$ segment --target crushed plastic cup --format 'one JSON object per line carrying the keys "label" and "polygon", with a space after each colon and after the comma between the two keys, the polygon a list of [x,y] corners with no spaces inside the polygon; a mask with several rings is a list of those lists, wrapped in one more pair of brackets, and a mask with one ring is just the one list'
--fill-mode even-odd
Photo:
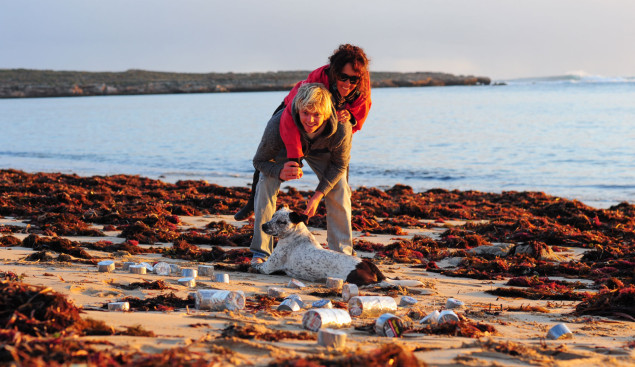
{"label": "crushed plastic cup", "polygon": [[314,301],[312,304],[312,308],[333,308],[333,305],[331,301],[327,299],[319,299],[321,300]]}
{"label": "crushed plastic cup", "polygon": [[136,265],[136,263],[134,262],[123,262],[122,265],[122,270],[125,271],[130,271],[130,269],[129,269],[131,265]]}
{"label": "crushed plastic cup", "polygon": [[267,293],[269,297],[278,298],[285,298],[288,296],[287,292],[280,288],[276,287],[269,287]]}
{"label": "crushed plastic cup", "polygon": [[288,284],[288,287],[292,288],[301,289],[307,286],[302,282],[295,279],[291,279]]}
{"label": "crushed plastic cup", "polygon": [[353,317],[367,317],[378,316],[385,313],[397,311],[397,305],[395,301],[392,297],[382,296],[357,296],[351,298],[348,303],[348,310],[352,318]]}
{"label": "crushed plastic cup", "polygon": [[439,321],[439,316],[440,314],[438,310],[434,310],[434,311],[425,316],[423,319],[421,319],[419,323],[422,324],[433,325],[438,323]]}
{"label": "crushed plastic cup", "polygon": [[447,309],[459,309],[465,307],[465,306],[464,302],[454,298],[450,298],[448,299],[447,299],[445,307]]}
{"label": "crushed plastic cup", "polygon": [[220,283],[229,283],[229,274],[225,273],[216,273],[215,276],[214,281]]}
{"label": "crushed plastic cup", "polygon": [[338,291],[342,289],[344,282],[344,280],[339,278],[327,278],[326,281],[326,287],[330,289],[336,290]]}
{"label": "crushed plastic cup", "polygon": [[198,274],[201,276],[213,276],[214,272],[214,266],[212,265],[198,265]]}
{"label": "crushed plastic cup", "polygon": [[150,264],[146,262],[142,262],[138,265],[144,265],[142,266],[146,267],[146,273],[151,272],[149,273],[153,272],[153,266]]}
{"label": "crushed plastic cup", "polygon": [[129,303],[130,302],[112,302],[108,304],[108,310],[111,311],[129,311],[130,308]]}
{"label": "crushed plastic cup", "polygon": [[181,271],[181,276],[187,278],[196,278],[198,275],[198,273],[196,269],[186,268],[182,268]]}
{"label": "crushed plastic cup", "polygon": [[573,334],[567,326],[563,323],[560,323],[555,325],[548,331],[546,338],[554,340],[563,339],[569,339],[573,337]]}
{"label": "crushed plastic cup", "polygon": [[296,301],[300,307],[301,308],[305,307],[304,306],[304,302],[299,295],[295,294],[294,294],[287,296],[286,299],[292,299]]}
{"label": "crushed plastic cup", "polygon": [[292,312],[299,311],[302,307],[301,303],[296,299],[294,298],[286,298],[280,304],[277,308],[278,311],[290,311]]}
{"label": "crushed plastic cup", "polygon": [[240,310],[245,307],[245,297],[243,291],[215,290],[206,289],[204,290],[197,290],[195,297],[195,307],[198,309],[203,309],[213,311],[220,311],[227,310],[231,311]]}
{"label": "crushed plastic cup", "polygon": [[399,306],[404,307],[412,306],[416,304],[418,301],[414,297],[408,296],[403,296],[400,301]]}
{"label": "crushed plastic cup", "polygon": [[348,302],[351,298],[359,295],[359,290],[356,284],[344,284],[342,288],[342,297],[343,301]]}
{"label": "crushed plastic cup", "polygon": [[169,264],[165,262],[159,262],[154,265],[153,269],[155,274],[162,276],[166,276],[170,275],[171,271],[171,268]]}
{"label": "crushed plastic cup", "polygon": [[147,270],[146,266],[141,264],[136,264],[134,265],[130,265],[129,268],[130,273],[139,274],[146,274]]}
{"label": "crushed plastic cup", "polygon": [[196,279],[192,277],[186,277],[178,280],[178,283],[184,286],[191,288],[196,286]]}
{"label": "crushed plastic cup", "polygon": [[454,311],[450,310],[444,310],[439,313],[438,322],[439,323],[455,322],[459,322],[460,320],[458,316]]}
{"label": "crushed plastic cup", "polygon": [[111,272],[115,270],[115,265],[114,261],[110,260],[104,260],[106,261],[102,261],[98,262],[98,271],[101,272]]}
{"label": "crushed plastic cup", "polygon": [[303,316],[302,323],[304,328],[313,331],[317,331],[323,328],[341,328],[350,326],[352,321],[348,311],[341,309],[327,309],[321,308],[319,309],[312,309],[305,312]]}
{"label": "crushed plastic cup", "polygon": [[347,334],[342,331],[329,328],[325,328],[323,329],[319,329],[318,333],[317,342],[320,346],[335,348],[340,348],[345,346],[346,342]]}

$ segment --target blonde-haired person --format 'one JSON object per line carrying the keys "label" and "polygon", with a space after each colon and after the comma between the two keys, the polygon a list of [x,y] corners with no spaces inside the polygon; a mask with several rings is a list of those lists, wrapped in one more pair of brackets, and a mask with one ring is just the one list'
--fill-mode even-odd
{"label": "blonde-haired person", "polygon": [[[368,68],[369,60],[362,48],[351,44],[341,44],[329,58],[329,63],[311,72],[305,80],[297,83],[273,114],[285,109],[280,121],[280,133],[287,149],[287,158],[300,163],[303,158],[303,152],[300,140],[300,133],[291,117],[291,103],[302,85],[308,83],[322,83],[331,93],[339,122],[352,124],[352,133],[360,131],[366,119],[371,107],[371,95],[370,76]],[[243,220],[248,218],[253,214],[255,189],[259,180],[259,173],[256,169],[253,176],[252,188],[250,196],[246,204],[233,216],[237,220]]]}
{"label": "blonde-haired person", "polygon": [[[292,103],[292,119],[299,131],[305,160],[318,177],[319,182],[308,202],[304,214],[310,217],[314,215],[320,202],[324,197],[327,213],[327,236],[329,248],[333,250],[352,254],[351,203],[351,191],[346,178],[346,172],[350,158],[352,124],[338,123],[337,114],[330,97],[330,92],[321,83],[308,83],[300,86]],[[280,120],[283,109],[271,116],[253,160],[254,167],[260,172],[259,181],[256,186],[254,204],[255,208],[254,233],[250,249],[253,255],[252,264],[264,262],[273,250],[273,238],[262,231],[262,224],[270,220],[276,209],[276,201],[280,184],[285,181],[299,179],[303,176],[303,170],[297,162],[288,160],[285,145],[280,135]]]}

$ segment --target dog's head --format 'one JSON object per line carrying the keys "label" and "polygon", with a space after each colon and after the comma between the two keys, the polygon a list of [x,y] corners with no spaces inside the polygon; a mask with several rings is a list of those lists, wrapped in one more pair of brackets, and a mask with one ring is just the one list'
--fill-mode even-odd
{"label": "dog's head", "polygon": [[308,220],[308,216],[296,212],[289,209],[289,208],[285,206],[274,213],[271,220],[262,225],[262,230],[267,234],[274,236],[284,237],[287,234],[293,232],[299,223],[306,223]]}

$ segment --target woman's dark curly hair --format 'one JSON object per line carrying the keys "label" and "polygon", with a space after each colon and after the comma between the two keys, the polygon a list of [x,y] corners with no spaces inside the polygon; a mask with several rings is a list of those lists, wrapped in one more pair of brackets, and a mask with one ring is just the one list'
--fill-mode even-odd
{"label": "woman's dark curly hair", "polygon": [[330,66],[329,79],[334,82],[336,80],[337,74],[341,72],[347,63],[351,63],[353,70],[358,73],[361,77],[357,87],[363,97],[369,94],[370,81],[368,69],[369,60],[362,48],[349,44],[341,44],[329,58]]}

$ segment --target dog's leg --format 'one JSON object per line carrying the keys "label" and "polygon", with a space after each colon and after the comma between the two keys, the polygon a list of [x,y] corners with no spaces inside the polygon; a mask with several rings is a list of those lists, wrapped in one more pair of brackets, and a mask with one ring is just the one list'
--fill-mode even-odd
{"label": "dog's leg", "polygon": [[254,268],[260,272],[264,274],[270,274],[276,271],[283,270],[282,266],[283,262],[280,255],[285,253],[282,251],[278,251],[281,249],[276,248],[272,254],[264,263],[256,265]]}

